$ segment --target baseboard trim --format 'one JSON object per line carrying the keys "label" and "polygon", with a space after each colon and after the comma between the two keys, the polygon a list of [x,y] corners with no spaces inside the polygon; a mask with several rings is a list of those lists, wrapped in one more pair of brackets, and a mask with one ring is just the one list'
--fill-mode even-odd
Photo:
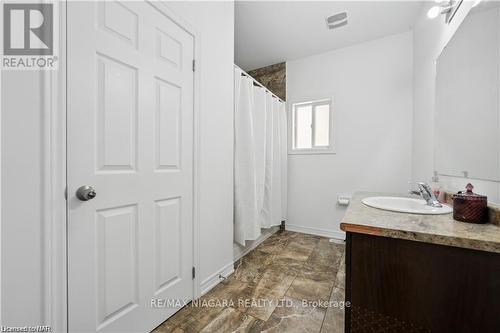
{"label": "baseboard trim", "polygon": [[219,276],[227,277],[234,273],[234,263],[250,252],[267,239],[279,230],[279,227],[273,227],[272,226],[273,230],[263,235],[253,242],[234,258],[233,262],[226,265],[221,269],[210,276],[206,279],[201,282],[200,288],[201,292],[201,297],[207,293],[217,285],[224,280]]}
{"label": "baseboard trim", "polygon": [[227,277],[233,273],[234,271],[234,262],[231,262],[218,271],[213,274],[206,279],[201,282],[201,287],[200,285],[201,292],[201,296],[202,296],[208,292],[222,281],[223,279],[220,278],[220,276]]}
{"label": "baseboard trim", "polygon": [[270,232],[263,234],[258,238],[256,240],[252,241],[252,243],[246,247],[239,253],[234,256],[234,262],[238,261],[240,259],[254,249],[263,242],[278,231],[279,231],[279,226],[275,226],[270,228]]}
{"label": "baseboard trim", "polygon": [[294,225],[286,223],[285,226],[286,230],[296,232],[304,233],[323,237],[345,240],[345,232],[324,229]]}

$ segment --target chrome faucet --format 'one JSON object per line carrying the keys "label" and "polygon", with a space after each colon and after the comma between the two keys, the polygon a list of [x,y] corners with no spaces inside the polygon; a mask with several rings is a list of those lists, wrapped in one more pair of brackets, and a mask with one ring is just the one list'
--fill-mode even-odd
{"label": "chrome faucet", "polygon": [[418,187],[418,191],[416,191],[409,189],[409,193],[421,196],[426,202],[428,206],[435,207],[442,207],[442,206],[434,195],[432,190],[428,183],[424,182],[415,182],[415,183]]}

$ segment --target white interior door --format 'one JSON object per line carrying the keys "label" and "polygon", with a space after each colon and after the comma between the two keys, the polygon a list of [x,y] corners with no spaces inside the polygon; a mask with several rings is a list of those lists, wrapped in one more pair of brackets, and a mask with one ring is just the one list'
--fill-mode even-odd
{"label": "white interior door", "polygon": [[[190,300],[193,296],[192,270],[193,262],[193,61],[194,38],[150,3],[142,2],[67,2],[67,38],[68,168],[68,305],[70,332],[147,332],[174,313],[178,308],[151,308],[151,298]],[[95,186],[96,198],[82,202],[75,195],[78,188],[85,185]]]}

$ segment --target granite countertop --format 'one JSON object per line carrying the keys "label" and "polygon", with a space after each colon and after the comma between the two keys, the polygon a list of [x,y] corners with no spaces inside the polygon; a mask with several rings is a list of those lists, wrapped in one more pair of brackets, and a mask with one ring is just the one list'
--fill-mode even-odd
{"label": "granite countertop", "polygon": [[363,198],[371,196],[402,196],[389,194],[362,192],[354,194],[346,214],[341,223],[340,227],[343,231],[357,233],[416,241],[465,248],[500,253],[500,226],[492,224],[475,224],[460,222],[453,220],[452,214],[438,215],[423,215],[393,212],[369,207],[360,202]]}

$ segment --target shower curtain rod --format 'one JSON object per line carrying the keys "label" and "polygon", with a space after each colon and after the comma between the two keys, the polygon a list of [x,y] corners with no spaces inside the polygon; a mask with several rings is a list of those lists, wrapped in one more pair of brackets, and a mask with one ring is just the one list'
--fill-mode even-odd
{"label": "shower curtain rod", "polygon": [[239,69],[242,73],[242,75],[244,75],[253,80],[254,83],[264,89],[268,92],[274,97],[278,99],[280,102],[285,103],[282,99],[273,93],[267,88],[254,78],[245,71],[235,64],[233,64],[235,68]]}

